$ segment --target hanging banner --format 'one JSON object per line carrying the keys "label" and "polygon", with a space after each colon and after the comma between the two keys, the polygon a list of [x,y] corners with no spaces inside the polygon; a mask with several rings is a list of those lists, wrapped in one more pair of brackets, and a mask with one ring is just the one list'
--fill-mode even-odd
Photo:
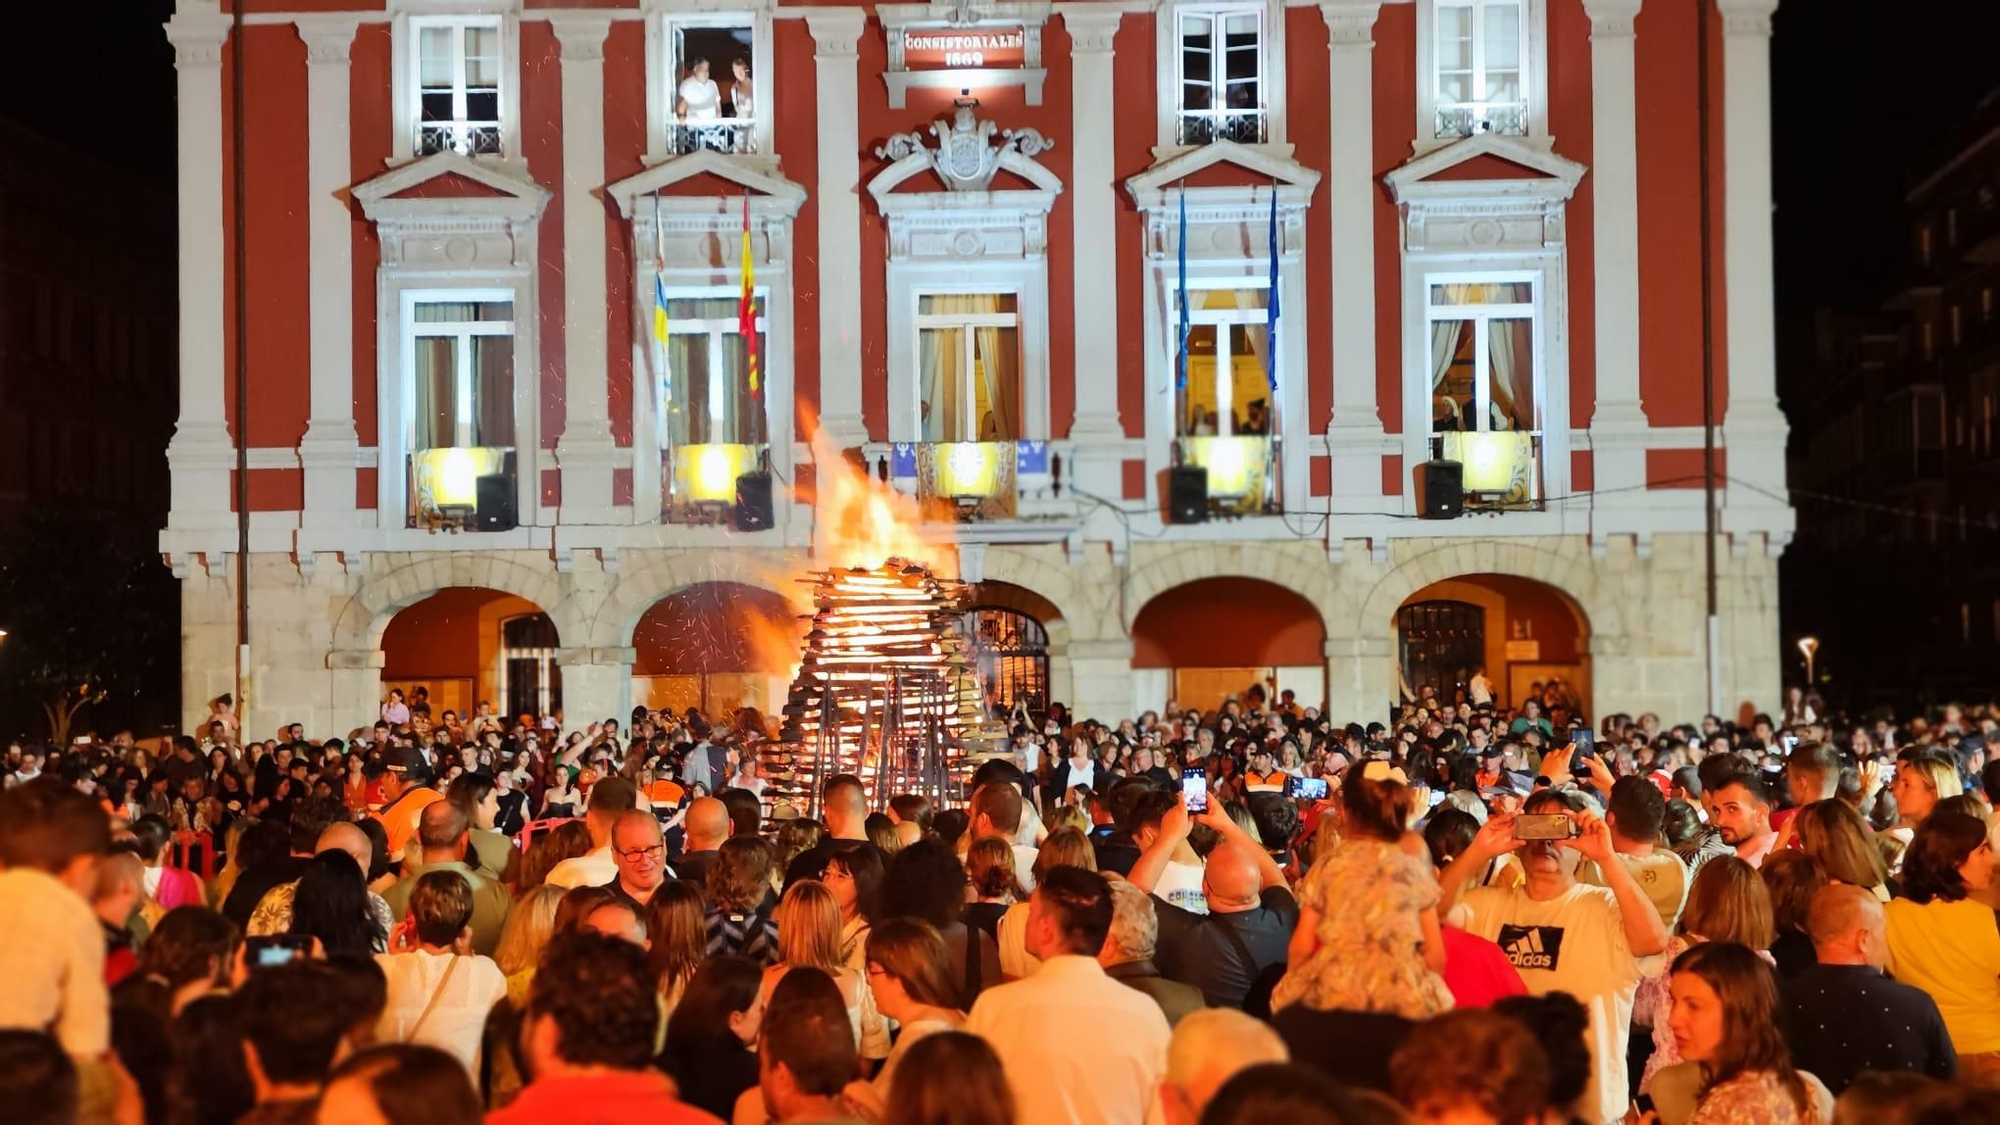
{"label": "hanging banner", "polygon": [[963,28],[905,28],[902,32],[903,68],[910,71],[926,71],[972,69],[1020,69],[1026,65],[1026,37],[1024,28],[1000,26]]}

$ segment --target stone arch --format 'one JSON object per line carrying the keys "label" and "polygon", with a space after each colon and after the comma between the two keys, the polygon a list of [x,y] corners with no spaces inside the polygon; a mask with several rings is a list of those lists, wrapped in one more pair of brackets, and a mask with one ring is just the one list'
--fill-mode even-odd
{"label": "stone arch", "polygon": [[640,619],[659,601],[688,588],[710,582],[729,582],[771,592],[804,609],[807,588],[790,580],[803,574],[808,565],[803,556],[771,553],[730,552],[731,568],[723,572],[713,566],[720,552],[678,551],[657,555],[635,569],[624,572],[606,596],[588,626],[589,643],[596,648],[630,648]]}
{"label": "stone arch", "polygon": [[1360,600],[1359,617],[1352,624],[1356,638],[1393,636],[1395,613],[1412,595],[1434,583],[1466,575],[1499,574],[1531,580],[1552,587],[1574,604],[1593,638],[1623,637],[1626,627],[1617,601],[1600,595],[1597,571],[1588,557],[1580,558],[1533,543],[1499,540],[1457,541],[1438,544],[1411,556],[1380,577]]}
{"label": "stone arch", "polygon": [[397,612],[447,588],[468,587],[489,589],[515,595],[539,606],[551,618],[563,646],[582,645],[588,632],[562,580],[557,575],[490,552],[461,552],[422,558],[367,576],[341,612],[334,626],[332,648],[335,653],[365,653],[379,650],[384,631]]}
{"label": "stone arch", "polygon": [[1198,543],[1181,546],[1132,569],[1127,580],[1121,612],[1123,634],[1129,637],[1140,612],[1152,600],[1169,589],[1200,579],[1228,577],[1261,580],[1292,590],[1312,604],[1331,634],[1339,600],[1333,573],[1322,548],[1261,543]]}
{"label": "stone arch", "polygon": [[1066,649],[1072,638],[1090,638],[1098,635],[1100,613],[1079,602],[1074,593],[1071,576],[1065,569],[1022,551],[991,548],[984,554],[980,575],[982,582],[997,583],[1020,588],[1047,602],[1057,612],[1056,620],[1042,622],[1049,630],[1051,647],[1060,644]]}

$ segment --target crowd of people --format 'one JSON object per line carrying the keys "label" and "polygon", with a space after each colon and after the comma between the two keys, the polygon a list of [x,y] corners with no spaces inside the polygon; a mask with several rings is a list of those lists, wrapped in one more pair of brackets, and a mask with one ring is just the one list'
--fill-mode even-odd
{"label": "crowd of people", "polygon": [[1796,692],[1774,718],[1667,726],[1650,713],[1585,723],[1558,684],[1508,708],[1482,690],[1418,694],[1383,722],[1346,724],[1256,686],[1212,714],[1174,706],[1115,724],[1012,707],[1009,742],[965,762],[962,792],[878,793],[853,774],[820,779],[807,806],[766,799],[758,761],[774,729],[762,715],[647,712],[566,730],[559,716],[460,715],[393,692],[373,726],[315,741],[297,723],[251,739],[224,697],[204,730],[155,751],[126,736],[7,747],[0,818],[0,1101],[27,1122],[212,1123],[887,1122],[893,1125],[1621,1122],[1656,1125],[2000,1121],[2000,898],[1990,794],[2000,794],[2000,708],[1951,708],[1909,721],[1835,719]]}

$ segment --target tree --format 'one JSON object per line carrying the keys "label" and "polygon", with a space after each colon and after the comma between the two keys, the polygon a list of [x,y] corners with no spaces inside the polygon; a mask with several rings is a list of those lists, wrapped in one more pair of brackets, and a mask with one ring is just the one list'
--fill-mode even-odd
{"label": "tree", "polygon": [[51,739],[66,742],[77,722],[135,725],[146,718],[174,713],[178,695],[178,603],[176,582],[162,563],[150,527],[134,527],[104,514],[47,508],[35,514],[13,535],[0,539],[0,626],[9,632],[0,646],[0,708],[11,731],[44,724]]}

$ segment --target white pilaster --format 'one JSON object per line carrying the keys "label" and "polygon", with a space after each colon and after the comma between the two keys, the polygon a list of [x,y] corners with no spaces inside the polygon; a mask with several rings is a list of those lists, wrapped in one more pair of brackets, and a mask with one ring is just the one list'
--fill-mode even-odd
{"label": "white pilaster", "polygon": [[1642,0],[1585,0],[1591,31],[1595,261],[1594,270],[1596,401],[1590,424],[1594,489],[1607,493],[1604,504],[1644,502],[1647,421],[1640,395],[1639,352],[1639,291],[1634,24]]}
{"label": "white pilaster", "polygon": [[1072,41],[1073,153],[1070,200],[1073,209],[1074,367],[1075,418],[1068,435],[1076,442],[1073,482],[1087,492],[1104,497],[1121,495],[1125,432],[1119,416],[1118,301],[1116,231],[1117,198],[1114,167],[1113,42],[1122,17],[1120,10],[1099,5],[1063,4],[1058,9]]}
{"label": "white pilaster", "polygon": [[299,448],[304,475],[303,526],[352,527],[356,521],[358,442],[353,415],[353,274],[350,212],[342,192],[352,182],[350,150],[350,51],[358,20],[350,14],[318,14],[298,16],[297,29],[307,48],[308,214],[308,262],[310,333],[310,418]]}
{"label": "white pilaster", "polygon": [[1380,0],[1328,0],[1319,6],[1329,29],[1329,84],[1330,164],[1327,173],[1332,302],[1328,324],[1332,343],[1332,410],[1326,434],[1331,458],[1331,495],[1348,501],[1380,498],[1384,428],[1378,413],[1376,387],[1374,210],[1378,188],[1372,175],[1372,29],[1380,10]]}
{"label": "white pilaster", "polygon": [[813,197],[819,212],[820,426],[839,448],[854,448],[868,439],[862,412],[861,330],[862,326],[859,137],[857,74],[857,48],[867,20],[862,8],[810,8],[806,19],[815,43],[818,174]]}
{"label": "white pilaster", "polygon": [[1770,19],[1778,0],[1717,0],[1723,32],[1723,223],[1726,306],[1727,401],[1723,421],[1728,483],[1724,527],[1738,536],[1775,527],[1788,537],[1792,524],[1785,482],[1785,451],[1788,428],[1777,401],[1775,383],[1770,104]]}
{"label": "white pilaster", "polygon": [[565,425],[555,450],[562,480],[561,519],[564,524],[624,522],[613,504],[612,473],[621,460],[609,423],[605,208],[596,193],[605,178],[603,47],[611,22],[608,16],[568,14],[550,20],[560,44],[562,101],[564,296]]}
{"label": "white pilaster", "polygon": [[169,530],[220,530],[234,527],[230,486],[235,453],[225,414],[224,241],[223,200],[224,174],[221,59],[231,22],[210,8],[199,13],[186,4],[164,27],[176,51],[178,130],[179,366],[180,390],[178,422],[167,452],[171,471]]}

